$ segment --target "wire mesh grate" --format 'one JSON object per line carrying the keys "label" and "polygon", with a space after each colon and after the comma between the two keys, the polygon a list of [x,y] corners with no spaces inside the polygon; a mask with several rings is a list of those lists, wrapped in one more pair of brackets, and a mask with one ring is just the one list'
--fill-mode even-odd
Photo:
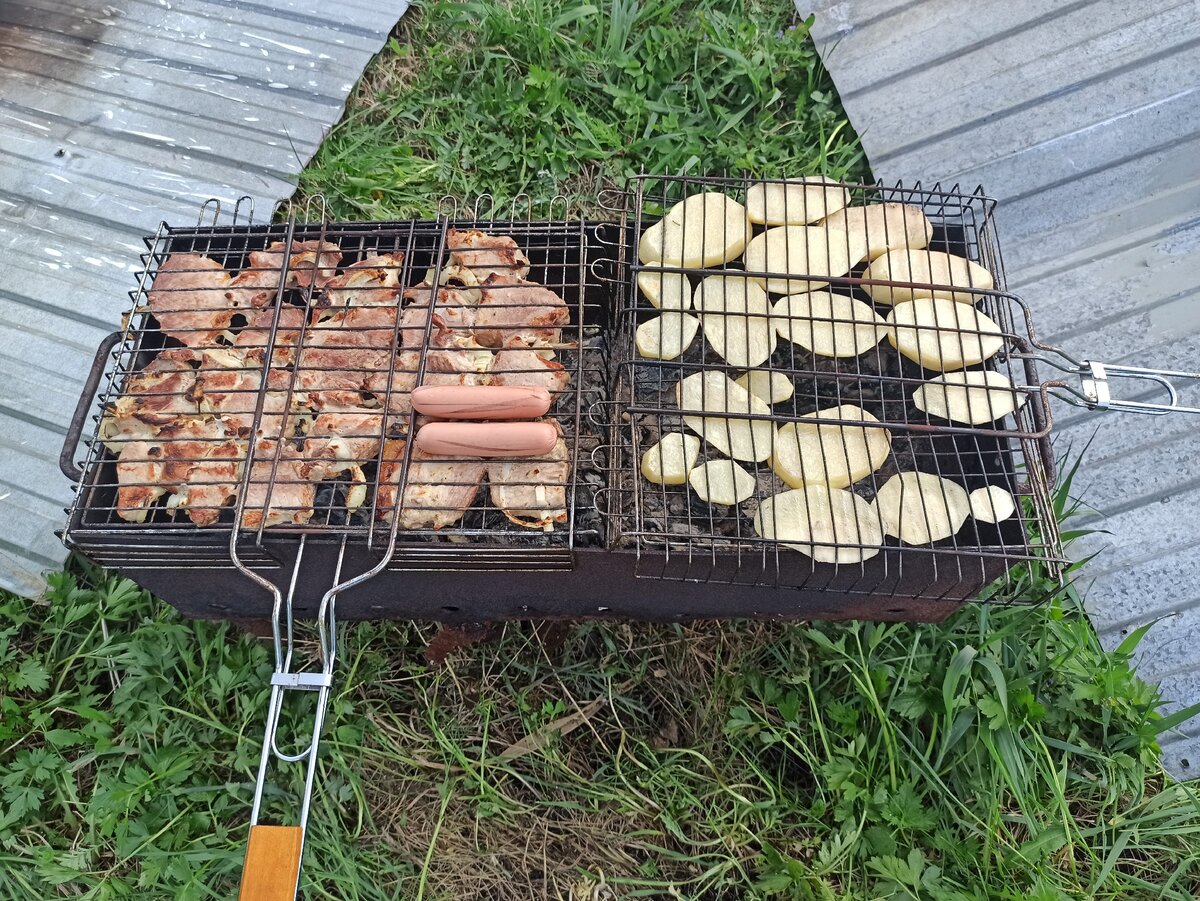
{"label": "wire mesh grate", "polygon": [[[652,577],[839,590],[854,593],[935,598],[991,581],[1017,563],[1058,574],[1065,561],[1053,512],[1049,406],[1034,363],[1027,309],[1006,292],[1002,261],[992,221],[993,200],[952,189],[752,179],[642,176],[609,200],[626,224],[618,334],[615,434],[621,469],[608,497],[616,544],[637,549],[640,573]],[[644,457],[666,466],[662,438],[689,458],[672,477],[643,475]],[[1010,494],[1016,509],[1007,519],[994,507]],[[897,524],[879,513],[896,507],[905,541],[896,538]],[[992,485],[996,493],[969,495]]]}
{"label": "wire mesh grate", "polygon": [[[588,292],[588,271],[597,253],[595,227],[579,221],[441,219],[398,223],[219,225],[217,213],[194,228],[163,228],[147,242],[144,273],[99,395],[101,413],[92,432],[66,539],[99,559],[169,564],[173,553],[219,558],[220,534],[261,548],[265,536],[347,536],[381,553],[389,546],[393,518],[400,524],[391,566],[403,568],[407,547],[419,566],[433,552],[446,567],[473,555],[484,569],[497,548],[521,548],[523,565],[559,567],[575,546],[600,543],[591,452],[600,439],[581,412],[601,397],[608,380],[604,324],[608,306]],[[539,385],[553,395],[548,416],[560,438],[546,458],[493,460],[424,456],[412,439],[427,420],[411,407],[414,387],[433,384]]]}

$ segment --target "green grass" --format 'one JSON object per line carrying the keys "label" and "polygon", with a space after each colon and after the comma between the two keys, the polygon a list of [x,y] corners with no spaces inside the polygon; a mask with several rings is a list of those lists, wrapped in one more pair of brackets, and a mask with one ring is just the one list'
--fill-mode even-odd
{"label": "green grass", "polygon": [[[348,630],[326,734],[306,865],[306,897],[331,899],[754,898],[1192,898],[1200,888],[1200,800],[1190,786],[1166,783],[1156,763],[1157,697],[1129,667],[1129,647],[1106,654],[1068,591],[1037,607],[965,609],[944,625],[578,624],[558,650],[527,627],[510,625],[499,643],[457,654],[443,671],[424,667],[421,649],[433,630],[419,624],[358,624]],[[259,745],[269,662],[265,645],[218,624],[185,622],[127,582],[96,573],[58,576],[46,604],[7,598],[0,635],[0,897],[229,898],[234,892]],[[280,810],[294,803],[299,780],[285,777],[269,802]],[[546,738],[536,750],[511,758],[504,752],[529,734]],[[582,709],[575,731],[540,730]],[[96,617],[102,612],[113,638],[104,641]]]}
{"label": "green grass", "polygon": [[822,172],[830,176],[856,178],[867,174],[863,155],[803,25],[792,30],[790,4],[618,0],[595,4],[552,0],[505,2],[426,3],[401,24],[402,38],[392,41],[362,85],[344,121],[334,129],[301,179],[302,194],[323,194],[336,217],[391,217],[430,214],[443,195],[472,199],[486,193],[505,203],[522,192],[542,200],[561,192],[574,212],[592,212],[599,189],[619,185],[636,172],[712,174],[731,169],[769,175]]}
{"label": "green grass", "polygon": [[[1075,595],[1034,574],[1009,591],[1045,599],[1036,607],[972,606],[941,625],[814,624],[576,624],[561,648],[528,625],[509,625],[499,643],[457,653],[440,671],[422,664],[429,624],[359,624],[345,630],[306,856],[303,894],[310,899],[505,901],[509,899],[928,899],[1191,898],[1200,892],[1200,798],[1192,787],[1168,782],[1157,763],[1158,697],[1129,668],[1138,633],[1113,654],[1102,650]],[[325,193],[335,215],[390,217],[429,212],[436,196],[565,192],[576,210],[587,211],[595,190],[638,170],[711,172],[724,168],[863,176],[863,158],[803,29],[788,32],[788,6],[648,3],[597,7],[562,3],[426,4],[373,66],[346,117],[303,178],[303,191]],[[189,622],[118,577],[75,565],[40,602],[0,597],[0,898],[226,899],[235,896],[271,666],[267,646],[222,624]],[[267,799],[274,812],[295,804],[299,774],[284,772]]]}

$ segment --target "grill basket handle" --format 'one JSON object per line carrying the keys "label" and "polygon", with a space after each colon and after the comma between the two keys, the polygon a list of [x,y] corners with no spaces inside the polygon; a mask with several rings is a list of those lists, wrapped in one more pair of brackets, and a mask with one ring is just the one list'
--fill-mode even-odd
{"label": "grill basket handle", "polygon": [[106,361],[113,349],[124,337],[124,333],[118,331],[108,335],[100,344],[84,384],[83,390],[67,429],[66,435],[59,460],[60,469],[67,478],[77,483],[83,479],[83,472],[74,460],[85,425],[87,414],[91,408],[100,381],[104,374]]}
{"label": "grill basket handle", "polygon": [[238,901],[293,901],[296,897],[303,844],[303,826],[288,826],[254,825],[251,829],[243,870]]}

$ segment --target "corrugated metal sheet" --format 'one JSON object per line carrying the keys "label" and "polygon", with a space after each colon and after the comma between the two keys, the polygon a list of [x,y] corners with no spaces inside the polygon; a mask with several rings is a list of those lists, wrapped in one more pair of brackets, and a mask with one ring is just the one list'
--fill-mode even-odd
{"label": "corrugated metal sheet", "polygon": [[144,236],[162,221],[192,222],[203,199],[251,195],[262,215],[293,191],[297,175],[341,113],[349,91],[408,6],[403,0],[323,3],[318,0],[154,2],[110,0],[104,5],[45,0],[0,4],[0,273],[0,449],[0,586],[30,594],[40,589],[42,570],[60,565],[65,555],[52,530],[61,527],[70,490],[56,463],[65,429],[96,346],[126,307]]}
{"label": "corrugated metal sheet", "polygon": [[[973,3],[968,0],[853,0],[801,3],[800,12],[817,12],[813,33],[877,177],[980,184],[1001,202],[997,214],[1010,287],[1031,302],[1043,337],[1087,359],[1180,369],[1200,368],[1200,3],[1033,0],[1017,3]],[[1064,406],[1055,413],[1060,442],[1079,448],[1092,440],[1077,487],[1096,512],[1078,524],[1109,531],[1092,537],[1079,552],[1102,551],[1086,570],[1088,610],[1108,647],[1141,623],[1162,618],[1143,642],[1138,672],[1161,685],[1169,711],[1198,700],[1200,666],[1200,420],[1179,415],[1158,418],[1089,414]],[[1180,779],[1200,775],[1200,718],[1164,739],[1164,763]],[[1200,405],[1200,386],[1192,385],[1184,400]]]}

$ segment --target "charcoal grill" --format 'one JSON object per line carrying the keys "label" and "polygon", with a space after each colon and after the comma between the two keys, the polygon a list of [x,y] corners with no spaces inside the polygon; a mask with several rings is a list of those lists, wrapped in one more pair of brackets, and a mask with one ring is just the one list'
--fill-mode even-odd
{"label": "charcoal grill", "polygon": [[[750,521],[758,501],[784,487],[766,465],[756,467],[754,497],[731,508],[701,504],[682,486],[651,485],[638,474],[642,452],[661,435],[683,428],[673,386],[692,373],[731,369],[700,334],[685,353],[669,361],[645,359],[633,347],[637,326],[658,315],[636,289],[641,272],[684,273],[691,279],[740,269],[737,261],[699,271],[638,260],[638,237],[674,203],[699,192],[721,192],[741,201],[753,179],[643,176],[599,198],[605,221],[572,220],[522,201],[498,212],[488,201],[425,221],[341,223],[327,221],[256,224],[242,205],[222,220],[219,203],[208,205],[193,228],[162,227],[149,239],[131,314],[99,350],[64,446],[62,469],[78,486],[63,538],[69,547],[127,575],[194,618],[271,618],[276,659],[246,873],[271,844],[294,845],[296,872],[312,788],[318,740],[334,667],[337,619],[418,618],[457,623],[555,617],[660,620],[761,617],[938,621],[1000,578],[1060,577],[1067,562],[1053,511],[1052,396],[1082,407],[1154,414],[1185,410],[1172,381],[1200,374],[1116,367],[1078,360],[1038,340],[1028,306],[1007,290],[990,198],[938,185],[846,184],[854,203],[900,202],[922,208],[935,228],[929,247],[973,260],[991,272],[992,286],[970,286],[978,307],[999,326],[1002,348],[987,365],[1005,374],[1029,401],[999,421],[973,427],[939,420],[914,409],[911,394],[928,376],[885,341],[859,357],[826,359],[782,340],[766,365],[791,380],[796,393],[767,414],[730,414],[728,418],[788,423],[822,408],[850,402],[872,412],[893,438],[887,464],[851,489],[868,501],[891,474],[906,470],[933,472],[968,489],[998,485],[1019,499],[1016,515],[996,525],[970,519],[956,535],[924,547],[891,540],[872,558],[857,564],[823,563],[755,534]],[[290,480],[279,464],[287,434],[264,449],[246,441],[234,504],[215,506],[204,528],[160,503],[139,523],[119,518],[116,459],[102,416],[133,384],[137,374],[175,344],[146,307],[157,273],[171,254],[202,254],[234,272],[273,242],[334,241],[348,264],[376,254],[403,254],[394,271],[402,289],[445,267],[449,229],[475,229],[513,238],[531,260],[531,278],[560,294],[571,316],[557,354],[570,380],[552,410],[569,452],[565,521],[539,531],[514,526],[483,491],[459,522],[440,528],[401,529],[394,508],[382,502],[385,471],[399,498],[416,481],[411,445],[383,441],[374,460],[320,484],[308,519],[268,525],[268,494],[286,491]],[[272,758],[308,765],[299,832],[257,825],[268,766]],[[280,311],[319,302],[320,259],[269,300],[259,345],[269,362],[284,343]],[[301,753],[284,754],[275,740],[285,696],[293,690],[318,694],[311,739]],[[834,293],[870,300],[864,288],[888,283],[937,290],[963,286],[870,279],[861,268],[831,279],[769,268],[745,276],[828,283]],[[271,418],[270,391],[294,397],[302,361],[281,369],[282,384],[243,387],[252,436]],[[292,655],[294,617],[317,620],[321,667],[305,670]],[[1117,378],[1148,380],[1166,394],[1161,401],[1115,399],[1109,387]],[[423,353],[412,365],[393,357],[375,404],[390,410],[393,375],[408,364],[418,384],[428,376]],[[416,413],[380,418],[378,436],[412,434]],[[1055,367],[1064,376],[1042,381],[1038,365]],[[421,342],[428,347],[434,319],[427,315]],[[280,254],[285,285],[292,261]]]}

